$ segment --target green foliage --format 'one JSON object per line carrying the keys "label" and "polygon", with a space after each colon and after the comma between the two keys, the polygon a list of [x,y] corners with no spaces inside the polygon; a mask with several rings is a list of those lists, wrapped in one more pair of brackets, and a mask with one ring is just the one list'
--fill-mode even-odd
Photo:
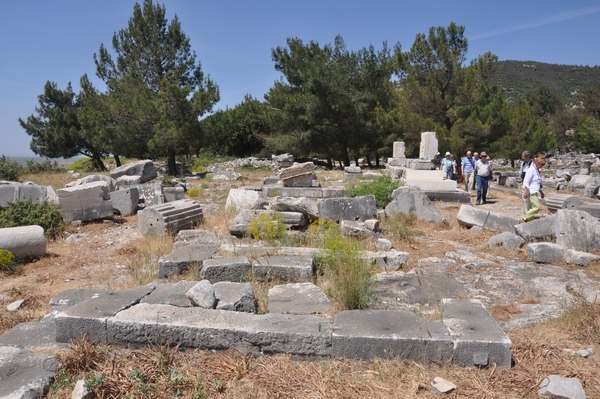
{"label": "green foliage", "polygon": [[13,271],[17,263],[13,254],[13,253],[8,250],[2,249],[0,249],[0,271]]}
{"label": "green foliage", "polygon": [[587,116],[580,121],[576,129],[576,132],[573,138],[574,140],[574,144],[579,148],[587,152],[593,152],[595,153],[600,152],[600,120],[599,120],[592,116]]}
{"label": "green foliage", "polygon": [[287,229],[283,223],[284,221],[282,216],[276,212],[270,212],[268,213],[264,213],[251,220],[248,224],[247,234],[257,239],[261,240],[272,241],[279,240],[285,237]]}
{"label": "green foliage", "polygon": [[67,168],[69,171],[88,172],[93,172],[95,169],[94,163],[91,158],[85,157],[84,158],[80,158],[73,163]]}
{"label": "green foliage", "polygon": [[57,161],[51,161],[47,158],[42,162],[38,162],[34,160],[26,160],[26,169],[28,173],[38,174],[39,173],[62,173],[66,170],[60,166]]}
{"label": "green foliage", "polygon": [[322,273],[329,282],[328,295],[347,309],[366,309],[370,302],[372,290],[371,278],[375,272],[374,267],[366,258],[360,248],[359,243],[343,235],[338,227],[334,227],[334,222],[324,221],[318,223],[311,233],[317,235],[322,241],[319,252],[315,257],[314,262],[317,273]]}
{"label": "green foliage", "polygon": [[12,161],[5,156],[3,154],[0,158],[0,180],[14,181],[18,181],[19,177],[25,172],[22,166],[15,161]]}
{"label": "green foliage", "polygon": [[64,229],[64,223],[60,206],[55,204],[51,204],[47,202],[37,203],[33,203],[31,199],[21,200],[9,204],[7,208],[0,210],[0,228],[14,227],[34,225],[38,225],[43,228],[47,238],[52,239],[56,239],[60,237]]}
{"label": "green foliage", "polygon": [[191,187],[186,190],[186,194],[188,197],[195,198],[202,196],[203,192],[204,192],[203,188]]}
{"label": "green foliage", "polygon": [[383,174],[372,180],[352,180],[346,189],[346,195],[349,197],[355,197],[367,195],[374,195],[376,199],[376,204],[378,208],[385,208],[392,200],[392,192],[401,186],[401,182],[397,180],[393,180],[390,174]]}

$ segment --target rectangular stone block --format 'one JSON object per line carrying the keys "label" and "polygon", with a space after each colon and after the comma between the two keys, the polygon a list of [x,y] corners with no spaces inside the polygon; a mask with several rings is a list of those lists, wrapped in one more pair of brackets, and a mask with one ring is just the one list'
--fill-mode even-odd
{"label": "rectangular stone block", "polygon": [[144,207],[162,204],[164,203],[163,186],[162,182],[156,182],[154,183],[138,184],[127,186],[129,188],[137,188],[139,193],[139,197],[142,201]]}
{"label": "rectangular stone block", "polygon": [[138,304],[117,314],[107,320],[108,340],[109,344],[143,346],[149,342],[173,345],[179,345],[183,348],[198,348],[222,350],[233,347],[255,354],[270,354],[287,353],[293,356],[313,358],[325,358],[331,356],[331,336],[332,326],[330,320],[314,316],[273,314],[260,315],[195,307],[183,308],[165,305]]}
{"label": "rectangular stone block", "polygon": [[17,184],[14,184],[10,182],[4,182],[0,184],[0,208],[8,207],[8,203],[14,203],[18,197],[18,188]]}
{"label": "rectangular stone block", "polygon": [[332,336],[333,355],[337,358],[345,358],[369,360],[375,357],[386,359],[397,357],[427,364],[432,361],[447,361],[452,358],[453,350],[453,341],[443,323],[420,318],[411,312],[398,310],[350,310],[337,313],[334,318],[334,328]]}
{"label": "rectangular stone block", "polygon": [[494,365],[499,368],[510,369],[512,353],[512,342],[487,310],[479,300],[465,300],[445,298],[442,302],[443,306],[443,322],[448,329],[454,341],[454,349],[453,362],[460,365],[486,367]]}
{"label": "rectangular stone block", "polygon": [[159,265],[158,278],[164,278],[179,275],[181,274],[190,267],[190,265],[196,264],[200,267],[203,261],[210,258],[215,254],[219,247],[217,244],[203,244],[191,243],[186,245],[175,247],[172,253],[159,259]]}
{"label": "rectangular stone block", "polygon": [[405,174],[405,179],[407,183],[413,181],[432,181],[439,182],[443,181],[443,171],[438,169],[434,170],[429,170],[431,169],[424,170],[406,169]]}
{"label": "rectangular stone block", "polygon": [[252,265],[246,256],[235,256],[237,257],[227,258],[211,259],[204,261],[200,273],[201,279],[206,279],[213,283],[224,281],[237,282],[243,282],[251,280],[252,270]]}
{"label": "rectangular stone block", "polygon": [[442,191],[457,191],[457,182],[453,180],[442,180],[438,181],[428,180],[423,181],[406,181],[406,186],[415,186],[419,187],[423,191],[435,191],[433,190]]}
{"label": "rectangular stone block", "polygon": [[136,214],[139,200],[139,192],[137,188],[123,188],[109,193],[112,204],[114,210],[117,210],[120,214],[124,216]]}
{"label": "rectangular stone block", "polygon": [[106,182],[100,181],[57,190],[57,193],[61,207],[64,221],[68,223],[77,220],[85,221],[106,218],[111,218],[113,215],[113,208]]}
{"label": "rectangular stone block", "polygon": [[255,260],[252,265],[252,271],[255,279],[262,281],[268,281],[276,279],[286,282],[303,282],[311,280],[313,268],[312,263],[312,257],[304,256],[277,256],[264,256]]}
{"label": "rectangular stone block", "polygon": [[92,342],[103,343],[108,343],[107,334],[106,322],[108,318],[113,316],[119,312],[137,303],[144,297],[154,290],[154,286],[140,286],[128,290],[113,292],[101,292],[91,298],[78,303],[57,314],[54,320],[56,324],[56,341],[66,343],[73,339],[82,338],[85,334]]}
{"label": "rectangular stone block", "polygon": [[270,187],[263,187],[263,196],[267,198],[276,196],[287,197],[297,197],[320,198],[331,198],[344,197],[346,192],[345,188],[336,188],[330,187],[326,188],[314,187],[276,187],[272,186]]}

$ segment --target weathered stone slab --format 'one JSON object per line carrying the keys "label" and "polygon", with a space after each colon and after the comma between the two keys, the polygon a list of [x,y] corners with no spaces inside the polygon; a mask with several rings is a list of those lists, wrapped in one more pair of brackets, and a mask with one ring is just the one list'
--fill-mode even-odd
{"label": "weathered stone slab", "polygon": [[169,283],[155,285],[155,289],[148,295],[141,299],[140,303],[157,304],[162,304],[183,307],[189,307],[193,306],[186,294],[191,288],[197,284],[197,281],[189,281],[183,280],[173,284]]}
{"label": "weathered stone slab", "polygon": [[0,208],[4,208],[8,206],[9,203],[13,203],[20,201],[30,200],[34,203],[41,203],[45,201],[52,203],[58,203],[58,199],[52,186],[44,186],[38,185],[32,182],[17,182],[3,181],[0,181]]}
{"label": "weathered stone slab", "polygon": [[181,230],[194,228],[203,221],[203,212],[200,204],[193,200],[186,199],[171,202],[146,208],[139,213],[138,224],[138,228],[144,236],[162,236],[168,232],[175,233]]}
{"label": "weathered stone slab", "polygon": [[90,175],[77,180],[66,184],[65,187],[72,187],[80,185],[83,185],[94,182],[99,182],[97,181],[104,182],[108,187],[108,191],[111,192],[117,189],[117,183],[115,179],[109,176],[104,175],[94,174],[95,175]]}
{"label": "weathered stone slab", "polygon": [[[156,182],[141,184],[134,184],[123,187],[128,188],[136,188],[138,191],[140,203],[140,207],[146,208],[152,206],[159,205],[164,203],[163,185],[161,181]],[[119,185],[120,189],[123,186]]]}
{"label": "weathered stone slab", "polygon": [[47,241],[42,227],[37,225],[32,225],[30,226],[25,226],[5,228],[0,228],[0,249],[4,249],[10,251],[16,258],[33,257],[40,257],[46,255],[46,247]]}
{"label": "weathered stone slab", "polygon": [[421,189],[415,186],[406,186],[396,189],[392,194],[393,200],[385,207],[385,215],[391,216],[400,213],[407,215],[413,213],[417,219],[433,223],[439,223],[447,220]]}
{"label": "weathered stone slab", "polygon": [[497,235],[490,237],[487,243],[488,247],[498,247],[510,248],[515,249],[520,247],[525,244],[525,240],[520,236],[514,233],[508,232],[504,232]]}
{"label": "weathered stone slab", "polygon": [[56,341],[66,343],[72,339],[79,338],[87,335],[91,342],[107,343],[107,339],[106,320],[120,311],[129,307],[137,303],[144,297],[154,290],[154,286],[141,286],[126,290],[113,292],[103,292],[98,294],[87,300],[78,303],[57,314],[54,320],[56,324]]}
{"label": "weathered stone slab", "polygon": [[180,275],[191,266],[197,265],[199,269],[203,261],[211,258],[217,251],[219,246],[215,244],[207,244],[191,243],[186,245],[174,247],[173,251],[168,255],[159,258],[159,262],[158,278],[165,278]]}
{"label": "weathered stone slab", "polygon": [[318,209],[316,200],[306,197],[277,197],[270,200],[270,209],[279,212],[299,212],[303,214],[307,220],[312,222],[318,218]]}
{"label": "weathered stone slab", "polygon": [[595,217],[596,219],[600,219],[600,204],[596,203],[592,204],[584,204],[577,207],[577,210],[584,211]]}
{"label": "weathered stone slab", "polygon": [[446,361],[452,359],[453,347],[452,339],[443,323],[420,318],[413,313],[408,311],[378,310],[351,310],[338,313],[334,316],[334,328],[332,336],[333,353],[334,357],[368,360],[377,357],[386,359],[394,357],[398,357],[427,364],[432,361]]}
{"label": "weathered stone slab", "polygon": [[583,204],[583,200],[577,196],[568,194],[557,194],[545,198],[545,202],[547,207],[550,212],[555,212],[559,209],[576,209]]}
{"label": "weathered stone slab", "polygon": [[112,205],[114,210],[118,211],[120,215],[126,216],[135,214],[137,212],[139,199],[139,192],[137,188],[132,187],[109,192]]}
{"label": "weathered stone slab", "polygon": [[136,185],[140,185],[142,184],[142,180],[140,176],[121,176],[116,179],[117,188],[121,189],[125,188],[128,186]]}
{"label": "weathered stone slab", "polygon": [[237,257],[227,258],[211,259],[204,261],[200,273],[201,278],[209,280],[213,284],[221,281],[242,282],[249,281],[252,273],[252,266],[247,257],[243,256],[235,256]]}
{"label": "weathered stone slab", "polygon": [[29,351],[12,347],[4,347],[0,346],[0,398],[13,399],[27,399],[40,398],[44,397],[51,384],[54,380],[55,371],[58,366],[58,362],[53,355],[45,354],[35,354]]}
{"label": "weathered stone slab", "polygon": [[375,198],[373,195],[368,195],[351,198],[335,198],[321,199],[317,201],[319,217],[324,219],[329,218],[337,222],[344,220],[363,220],[375,218],[377,214],[377,210]]}
{"label": "weathered stone slab", "polygon": [[424,191],[428,198],[432,201],[457,202],[462,203],[470,203],[470,193],[462,190],[430,190]]}
{"label": "weathered stone slab", "polygon": [[283,180],[282,178],[283,185],[286,187],[313,187],[314,177],[313,175],[307,175],[305,176],[301,176],[293,177]]}
{"label": "weathered stone slab", "polygon": [[86,221],[113,217],[113,208],[106,182],[98,181],[82,185],[57,190],[57,193],[61,207],[64,221],[68,223],[77,220]]}
{"label": "weathered stone slab", "polygon": [[175,201],[182,200],[185,198],[185,191],[184,187],[180,186],[175,186],[177,187],[164,187],[163,189],[163,193],[165,202],[171,202]]}
{"label": "weathered stone slab", "polygon": [[552,215],[544,217],[525,223],[516,225],[515,228],[515,232],[527,242],[548,241],[554,240],[555,236],[555,225],[556,215]]}
{"label": "weathered stone slab", "polygon": [[331,303],[322,290],[312,283],[304,283],[284,284],[275,286],[269,289],[268,296],[268,305],[269,313],[278,313],[305,314],[324,313],[331,310]]}
{"label": "weathered stone slab", "polygon": [[213,285],[214,292],[217,302],[215,309],[241,312],[256,313],[257,308],[256,303],[256,299],[254,295],[253,289],[250,283],[222,282],[218,282]]}
{"label": "weathered stone slab", "polygon": [[557,211],[556,215],[555,224],[556,243],[566,248],[584,251],[596,250],[600,249],[600,221],[585,211],[575,210],[566,210],[562,209]]}
{"label": "weathered stone slab", "polygon": [[436,137],[436,132],[421,132],[421,138],[419,158],[423,160],[430,160],[434,159],[438,150],[438,141]]}
{"label": "weathered stone slab", "polygon": [[214,288],[211,283],[207,280],[201,280],[188,290],[187,294],[185,295],[189,298],[193,305],[199,307],[207,309],[214,309],[217,303],[217,300],[214,292]]}
{"label": "weathered stone slab", "polygon": [[527,245],[527,249],[528,255],[532,260],[538,263],[550,263],[559,262],[564,259],[564,249],[561,245],[552,243],[541,242],[539,243],[531,243]]}
{"label": "weathered stone slab", "polygon": [[557,375],[549,375],[540,383],[540,387],[538,390],[538,395],[550,399],[560,399],[564,398],[569,399],[586,399],[586,394],[580,381],[576,378],[567,378]]}
{"label": "weathered stone slab", "polygon": [[453,362],[460,365],[486,367],[494,365],[499,368],[510,369],[512,353],[512,342],[479,300],[466,300],[445,298],[442,302],[443,306],[443,322],[447,327],[454,341]]}
{"label": "weathered stone slab", "polygon": [[20,323],[7,332],[0,336],[0,346],[10,346],[28,349],[63,349],[67,347],[66,343],[56,343],[56,324],[51,320],[37,322],[30,322]]}
{"label": "weathered stone slab", "polygon": [[110,175],[113,179],[117,179],[121,176],[139,176],[142,184],[153,179],[157,178],[157,172],[154,164],[152,160],[141,160],[137,161],[123,165],[110,171]]}
{"label": "weathered stone slab", "polygon": [[301,357],[322,358],[331,356],[331,337],[332,325],[330,320],[315,316],[270,314],[262,315],[197,308],[181,308],[164,305],[139,304],[119,313],[108,320],[109,344],[144,346],[151,342],[155,343],[160,341],[164,344],[179,345],[183,348],[200,348],[221,350],[234,347],[255,354],[270,354],[285,353]]}
{"label": "weathered stone slab", "polygon": [[491,212],[483,209],[479,209],[467,204],[461,205],[461,206],[457,215],[457,220],[460,225],[470,228],[474,226],[478,226],[488,230],[515,232],[515,225],[518,224],[518,219],[504,215]]}
{"label": "weathered stone slab", "polygon": [[586,185],[592,183],[593,183],[593,177],[590,175],[583,175],[579,174],[581,175],[576,175],[572,177],[568,184],[568,190],[571,191],[583,191]]}
{"label": "weathered stone slab", "polygon": [[261,193],[255,190],[235,189],[230,189],[228,195],[225,206],[225,209],[239,211],[252,209],[255,204],[258,200]]}
{"label": "weathered stone slab", "polygon": [[573,264],[579,266],[589,266],[591,263],[600,262],[600,256],[586,252],[578,251],[570,249],[566,249],[564,252],[564,258],[565,262],[569,264]]}
{"label": "weathered stone slab", "polygon": [[235,172],[234,168],[227,168],[223,171],[224,170],[218,170],[212,173],[211,179],[215,180],[219,180],[232,181],[238,180],[241,178],[241,174],[236,172]]}
{"label": "weathered stone slab", "polygon": [[279,280],[287,282],[302,282],[309,281],[312,277],[312,257],[306,256],[284,256],[276,255],[274,256],[264,256],[255,260],[252,265],[252,269],[255,279],[262,281]]}
{"label": "weathered stone slab", "polygon": [[367,228],[365,223],[360,221],[350,220],[341,220],[340,223],[340,228],[343,234],[354,237],[365,238],[372,238],[376,236],[375,232]]}
{"label": "weathered stone slab", "polygon": [[397,142],[393,142],[393,158],[405,158],[405,143],[401,141]]}
{"label": "weathered stone slab", "polygon": [[329,187],[325,188],[317,187],[263,187],[263,194],[265,198],[272,198],[277,196],[286,197],[297,197],[318,198],[334,198],[345,197],[346,190],[342,187]]}
{"label": "weathered stone slab", "polygon": [[96,290],[80,288],[72,288],[64,291],[52,297],[49,303],[52,306],[71,306],[83,301],[100,295],[104,295],[108,294],[108,291],[100,290]]}
{"label": "weathered stone slab", "polygon": [[285,183],[286,180],[299,177],[303,177],[310,176],[312,181],[312,175],[315,169],[315,166],[313,162],[303,162],[305,163],[300,163],[292,166],[288,168],[282,169],[279,175],[280,179]]}

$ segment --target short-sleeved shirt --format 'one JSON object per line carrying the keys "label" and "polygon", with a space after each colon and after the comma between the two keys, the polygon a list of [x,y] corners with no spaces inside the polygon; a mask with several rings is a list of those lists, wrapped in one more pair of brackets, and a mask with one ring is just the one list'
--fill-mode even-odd
{"label": "short-sleeved shirt", "polygon": [[469,158],[468,157],[464,157],[461,163],[463,166],[464,173],[472,173],[474,170],[475,163],[475,159],[473,157]]}
{"label": "short-sleeved shirt", "polygon": [[487,177],[491,176],[491,167],[490,163],[487,159],[484,161],[480,158],[476,163],[475,169],[477,173],[477,175],[483,177]]}

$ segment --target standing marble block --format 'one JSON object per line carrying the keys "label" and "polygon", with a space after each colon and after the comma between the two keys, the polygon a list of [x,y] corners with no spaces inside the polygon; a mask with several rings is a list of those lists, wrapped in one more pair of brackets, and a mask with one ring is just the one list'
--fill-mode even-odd
{"label": "standing marble block", "polygon": [[436,132],[421,132],[420,154],[418,158],[428,160],[434,159],[438,150],[438,141],[436,137]]}
{"label": "standing marble block", "polygon": [[394,142],[393,145],[393,158],[405,158],[405,143],[403,142]]}

